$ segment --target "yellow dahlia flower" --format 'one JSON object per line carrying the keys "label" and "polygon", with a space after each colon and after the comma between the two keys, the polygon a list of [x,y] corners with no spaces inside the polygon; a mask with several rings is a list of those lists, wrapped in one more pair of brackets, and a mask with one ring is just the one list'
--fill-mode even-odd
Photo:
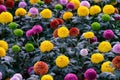
{"label": "yellow dahlia flower", "polygon": [[18,16],[25,16],[27,12],[24,8],[19,8],[15,11],[15,15]]}
{"label": "yellow dahlia flower", "polygon": [[85,32],[83,35],[85,39],[90,39],[95,37],[93,36],[95,36],[93,32],[87,31],[89,32]]}
{"label": "yellow dahlia flower", "polygon": [[112,66],[112,63],[109,61],[105,62],[104,62],[101,67],[101,71],[104,72],[109,72],[113,73],[114,69]]}
{"label": "yellow dahlia flower", "polygon": [[42,76],[41,80],[54,80],[52,76],[48,74],[43,76]]}
{"label": "yellow dahlia flower", "polygon": [[40,47],[41,52],[50,52],[54,47],[53,43],[47,40],[46,40],[41,43],[39,49]]}
{"label": "yellow dahlia flower", "polygon": [[74,4],[76,10],[77,9],[78,9],[80,5],[80,1],[78,0],[71,0],[70,2]]}
{"label": "yellow dahlia flower", "polygon": [[115,9],[113,5],[105,5],[103,8],[103,13],[106,14],[111,14],[115,12]]}
{"label": "yellow dahlia flower", "polygon": [[8,23],[13,21],[13,17],[11,13],[9,12],[2,12],[0,15],[0,23]]}
{"label": "yellow dahlia flower", "polygon": [[103,61],[104,60],[104,56],[103,55],[99,53],[94,53],[96,54],[92,54],[91,58],[91,62],[97,64]]}
{"label": "yellow dahlia flower", "polygon": [[59,68],[63,68],[67,66],[69,66],[67,65],[71,62],[70,61],[68,57],[64,55],[61,55],[57,57],[56,60],[56,66],[61,67]]}
{"label": "yellow dahlia flower", "polygon": [[89,9],[88,8],[84,6],[80,6],[77,11],[78,16],[88,16],[89,14]]}
{"label": "yellow dahlia flower", "polygon": [[58,37],[63,38],[70,36],[69,35],[69,31],[67,27],[63,26],[59,28],[58,31]]}
{"label": "yellow dahlia flower", "polygon": [[8,49],[8,43],[6,41],[2,40],[0,40],[0,47],[4,48],[6,52]]}
{"label": "yellow dahlia flower", "polygon": [[30,3],[33,4],[40,2],[40,0],[30,0]]}
{"label": "yellow dahlia flower", "polygon": [[98,50],[101,52],[105,52],[103,53],[108,52],[110,51],[112,47],[110,43],[108,41],[105,41],[101,42],[98,46]]}
{"label": "yellow dahlia flower", "polygon": [[101,10],[100,6],[96,5],[92,6],[90,8],[90,15],[94,15],[100,13],[101,11]]}
{"label": "yellow dahlia flower", "polygon": [[62,17],[63,17],[64,20],[71,19],[73,16],[72,12],[65,12]]}
{"label": "yellow dahlia flower", "polygon": [[43,18],[49,18],[47,19],[52,18],[52,11],[49,9],[45,9],[41,11],[40,14],[42,17]]}
{"label": "yellow dahlia flower", "polygon": [[6,52],[4,48],[0,47],[0,57],[2,57],[6,56]]}

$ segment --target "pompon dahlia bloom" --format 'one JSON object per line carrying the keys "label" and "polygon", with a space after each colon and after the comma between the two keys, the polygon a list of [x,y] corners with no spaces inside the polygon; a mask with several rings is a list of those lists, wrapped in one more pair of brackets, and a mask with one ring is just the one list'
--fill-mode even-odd
{"label": "pompon dahlia bloom", "polygon": [[65,76],[64,80],[78,80],[78,78],[75,74],[71,73],[69,73]]}
{"label": "pompon dahlia bloom", "polygon": [[30,15],[37,15],[39,13],[37,8],[33,7],[29,9],[29,11]]}
{"label": "pompon dahlia bloom", "polygon": [[70,36],[78,36],[80,32],[78,28],[76,27],[72,27],[69,31]]}
{"label": "pompon dahlia bloom", "polygon": [[16,73],[16,75],[15,73],[13,77],[18,77],[20,79],[18,80],[23,80],[23,78],[21,74],[20,73]]}
{"label": "pompon dahlia bloom", "polygon": [[41,61],[37,62],[34,64],[34,72],[38,75],[43,75],[47,73],[48,71],[48,66],[45,62]]}
{"label": "pompon dahlia bloom", "polygon": [[103,37],[107,39],[111,39],[114,38],[114,32],[112,30],[108,29],[109,30],[105,30],[103,34]]}
{"label": "pompon dahlia bloom", "polygon": [[59,25],[62,25],[64,23],[63,19],[59,18],[56,18],[56,19],[59,23]]}
{"label": "pompon dahlia bloom", "polygon": [[55,19],[54,20],[50,22],[50,27],[54,29],[56,29],[58,27],[59,23],[59,21]]}
{"label": "pompon dahlia bloom", "polygon": [[15,29],[14,31],[14,35],[19,37],[23,36],[24,33],[22,29]]}
{"label": "pompon dahlia bloom", "polygon": [[112,64],[115,68],[120,69],[120,56],[116,56],[114,59],[113,57]]}
{"label": "pompon dahlia bloom", "polygon": [[91,58],[91,62],[97,64],[103,61],[104,60],[104,56],[102,54],[98,53],[93,53],[95,54],[92,54]]}
{"label": "pompon dahlia bloom", "polygon": [[22,1],[20,3],[19,1],[18,7],[23,8],[25,8],[27,6],[26,2]]}
{"label": "pompon dahlia bloom", "polygon": [[54,80],[52,76],[48,74],[47,75],[43,75],[41,78],[41,80]]}
{"label": "pompon dahlia bloom", "polygon": [[27,31],[26,34],[27,37],[30,37],[36,34],[35,33],[33,30],[33,29],[31,29]]}
{"label": "pompon dahlia bloom", "polygon": [[63,10],[63,6],[60,4],[56,4],[55,7],[56,10]]}
{"label": "pompon dahlia bloom", "polygon": [[91,44],[98,41],[97,37],[95,35],[94,38],[90,39],[90,44]]}
{"label": "pompon dahlia bloom", "polygon": [[109,21],[111,19],[110,15],[106,14],[103,14],[102,16],[102,20],[105,22]]}
{"label": "pompon dahlia bloom", "polygon": [[30,0],[30,2],[29,0],[30,4],[35,4],[41,1],[39,0]]}
{"label": "pompon dahlia bloom", "polygon": [[78,16],[88,16],[89,14],[89,9],[85,6],[80,6],[77,11]]}
{"label": "pompon dahlia bloom", "polygon": [[110,51],[112,48],[111,44],[107,41],[102,41],[98,46],[98,50],[101,52],[105,53]]}
{"label": "pompon dahlia bloom", "polygon": [[71,0],[70,2],[74,4],[75,8],[73,9],[78,9],[80,5],[80,1],[78,0]]}
{"label": "pompon dahlia bloom", "polygon": [[62,17],[63,17],[64,20],[71,19],[73,17],[73,13],[71,12],[65,12]]}
{"label": "pompon dahlia bloom", "polygon": [[52,11],[49,9],[45,9],[41,11],[40,14],[42,18],[46,18],[47,19],[52,18]]}
{"label": "pompon dahlia bloom", "polygon": [[34,25],[32,29],[35,34],[38,34],[42,32],[43,30],[42,26],[38,25]]}
{"label": "pompon dahlia bloom", "polygon": [[116,44],[115,44],[112,49],[112,52],[119,54],[120,54],[120,43]]}
{"label": "pompon dahlia bloom", "polygon": [[58,29],[55,29],[53,33],[53,37],[56,38],[58,37]]}
{"label": "pompon dahlia bloom", "polygon": [[4,48],[6,52],[8,49],[8,43],[6,41],[2,40],[0,40],[0,47]]}
{"label": "pompon dahlia bloom", "polygon": [[80,50],[80,55],[83,56],[87,56],[88,54],[88,50],[87,49],[84,49]]}
{"label": "pompon dahlia bloom", "polygon": [[100,30],[100,25],[101,27],[100,23],[96,22],[93,22],[91,25],[92,30]]}
{"label": "pompon dahlia bloom", "polygon": [[97,73],[94,69],[90,68],[91,69],[87,69],[84,74],[84,77],[88,80],[92,80],[96,79],[97,75]]}
{"label": "pompon dahlia bloom", "polygon": [[4,0],[0,0],[0,4],[4,4]]}
{"label": "pompon dahlia bloom", "polygon": [[103,13],[106,14],[113,14],[115,11],[115,9],[113,5],[105,5],[103,8]]}
{"label": "pompon dahlia bloom", "polygon": [[59,0],[60,4],[64,5],[68,3],[68,0]]}
{"label": "pompon dahlia bloom", "polygon": [[72,9],[72,11],[75,7],[75,5],[73,3],[69,2],[66,6],[67,9]]}
{"label": "pompon dahlia bloom", "polygon": [[30,43],[26,43],[28,44],[25,44],[25,49],[27,52],[31,52],[34,51],[34,45]]}
{"label": "pompon dahlia bloom", "polygon": [[95,15],[101,12],[101,10],[100,6],[96,5],[92,6],[90,8],[90,15]]}
{"label": "pompon dahlia bloom", "polygon": [[11,9],[13,8],[15,4],[14,0],[6,0],[5,4],[6,6],[7,7]]}
{"label": "pompon dahlia bloom", "polygon": [[27,12],[24,8],[19,8],[15,11],[15,15],[18,16],[25,16]]}
{"label": "pompon dahlia bloom", "polygon": [[81,1],[80,6],[87,6],[85,7],[90,8],[90,3],[87,1]]}
{"label": "pompon dahlia bloom", "polygon": [[14,77],[10,78],[10,80],[21,80],[16,76],[12,76]]}
{"label": "pompon dahlia bloom", "polygon": [[63,68],[67,66],[69,66],[67,65],[71,62],[70,61],[68,57],[64,55],[61,55],[57,57],[55,61],[56,62],[56,66],[60,67],[58,68]]}
{"label": "pompon dahlia bloom", "polygon": [[2,12],[0,15],[0,23],[6,24],[13,21],[13,17],[11,13],[9,12]]}
{"label": "pompon dahlia bloom", "polygon": [[63,26],[59,28],[58,29],[58,37],[63,38],[70,36],[69,35],[69,31],[67,27]]}
{"label": "pompon dahlia bloom", "polygon": [[42,42],[41,41],[40,47],[39,47],[41,52],[49,52],[54,48],[54,44],[50,41],[46,40]]}
{"label": "pompon dahlia bloom", "polygon": [[2,72],[0,72],[0,80],[2,80]]}
{"label": "pompon dahlia bloom", "polygon": [[12,51],[16,53],[20,52],[20,46],[16,45],[13,45],[12,47]]}
{"label": "pompon dahlia bloom", "polygon": [[6,12],[7,9],[6,8],[4,5],[0,5],[0,13],[5,12]]}
{"label": "pompon dahlia bloom", "polygon": [[112,65],[112,62],[108,61],[106,62],[104,62],[101,66],[101,71],[104,72],[109,72],[113,73],[114,69]]}
{"label": "pompon dahlia bloom", "polygon": [[6,52],[4,48],[0,47],[0,57],[2,57],[6,56]]}
{"label": "pompon dahlia bloom", "polygon": [[43,0],[45,4],[46,3],[49,4],[50,2],[51,4],[52,0]]}
{"label": "pompon dahlia bloom", "polygon": [[95,37],[93,36],[95,36],[93,32],[88,31],[88,32],[83,33],[83,37],[86,39],[91,39]]}

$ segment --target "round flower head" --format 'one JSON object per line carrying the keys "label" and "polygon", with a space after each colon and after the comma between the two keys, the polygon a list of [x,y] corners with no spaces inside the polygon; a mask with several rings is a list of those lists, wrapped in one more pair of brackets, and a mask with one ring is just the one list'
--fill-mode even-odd
{"label": "round flower head", "polygon": [[94,53],[96,54],[92,54],[91,58],[91,62],[97,64],[103,61],[104,60],[104,56],[103,55],[99,53]]}
{"label": "round flower head", "polygon": [[0,40],[0,47],[4,48],[6,52],[8,49],[8,43],[6,41],[2,40]]}
{"label": "round flower head", "polygon": [[44,2],[44,3],[48,4],[52,2],[52,0],[43,0]]}
{"label": "round flower head", "polygon": [[88,50],[87,49],[84,49],[80,50],[80,55],[83,56],[87,56],[88,54]]}
{"label": "round flower head", "polygon": [[98,41],[97,37],[95,35],[94,38],[90,39],[90,42],[91,44]]}
{"label": "round flower head", "polygon": [[48,74],[43,76],[42,75],[41,80],[54,80],[52,76]]}
{"label": "round flower head", "polygon": [[38,25],[34,25],[32,29],[33,30],[35,34],[41,33],[43,29],[42,30],[42,26]]}
{"label": "round flower head", "polygon": [[90,8],[90,15],[95,15],[101,12],[101,10],[100,6],[96,5],[92,6]]}
{"label": "round flower head", "polygon": [[114,19],[116,20],[120,20],[120,15],[117,15],[117,17],[116,15]]}
{"label": "round flower head", "polygon": [[105,5],[103,8],[103,13],[106,14],[111,14],[115,12],[115,10],[114,6],[110,5]]}
{"label": "round flower head", "polygon": [[0,57],[2,57],[6,56],[6,52],[4,48],[0,47]]}
{"label": "round flower head", "polygon": [[105,62],[101,65],[101,71],[104,72],[109,72],[113,73],[114,69],[111,62],[109,61]]}
{"label": "round flower head", "polygon": [[54,47],[53,43],[47,40],[46,40],[42,42],[41,41],[40,47],[39,47],[41,52],[44,52],[42,53],[46,52],[50,52]]}
{"label": "round flower head", "polygon": [[58,37],[58,29],[55,29],[53,33],[53,37],[56,38]]}
{"label": "round flower head", "polygon": [[26,11],[24,8],[19,8],[15,11],[15,15],[18,16],[25,16],[27,12]]}
{"label": "round flower head", "polygon": [[12,51],[16,53],[20,51],[20,47],[17,45],[13,45],[12,47]]}
{"label": "round flower head", "polygon": [[4,5],[0,5],[0,13],[5,12],[6,12],[6,7]]}
{"label": "round flower head", "polygon": [[78,80],[78,79],[76,75],[72,73],[68,73],[65,77],[64,80]]}
{"label": "round flower head", "polygon": [[29,9],[29,13],[32,15],[37,15],[39,13],[37,8],[33,7]]}
{"label": "round flower head", "polygon": [[56,4],[55,7],[56,10],[62,10],[63,8],[64,7],[60,4]]}
{"label": "round flower head", "polygon": [[5,24],[6,22],[6,24],[13,21],[13,17],[11,13],[7,12],[2,12],[0,15],[0,23],[1,23]]}
{"label": "round flower head", "polygon": [[34,64],[34,72],[38,75],[43,75],[47,73],[48,71],[48,66],[45,62],[41,61],[37,62]]}
{"label": "round flower head", "polygon": [[114,32],[112,30],[108,29],[109,30],[105,30],[103,34],[103,37],[107,39],[111,39],[114,38]]}
{"label": "round flower head", "polygon": [[105,23],[106,22],[110,20],[110,15],[106,14],[102,15],[102,19]]}
{"label": "round flower head", "polygon": [[33,36],[35,33],[33,30],[34,29],[31,29],[26,32],[26,36],[29,37]]}
{"label": "round flower head", "polygon": [[0,0],[0,4],[4,4],[4,0]]}
{"label": "round flower head", "polygon": [[72,9],[72,11],[75,7],[75,5],[73,3],[69,2],[66,6],[67,9]]}
{"label": "round flower head", "polygon": [[24,34],[23,30],[19,29],[15,29],[14,32],[15,35],[19,37],[23,36],[23,32]]}
{"label": "round flower head", "polygon": [[90,39],[94,38],[95,34],[94,36],[94,33],[89,31],[90,32],[87,32],[83,33],[83,35],[85,39]]}
{"label": "round flower head", "polygon": [[18,80],[23,80],[23,78],[21,74],[20,73],[16,73],[16,75],[15,73],[13,77],[18,77],[20,79]]}
{"label": "round flower head", "polygon": [[119,54],[120,54],[120,44],[118,43],[119,44],[115,44],[112,49],[113,52]]}
{"label": "round flower head", "polygon": [[17,28],[17,23],[16,22],[12,22],[8,24],[8,26],[9,28],[14,30],[15,29]]}
{"label": "round flower head", "polygon": [[26,43],[28,44],[25,44],[25,50],[28,52],[32,52],[34,49],[34,45],[30,43]]}
{"label": "round flower head", "polygon": [[2,80],[2,72],[0,72],[0,80]]}
{"label": "round flower head", "polygon": [[78,16],[88,16],[89,14],[89,9],[85,6],[80,6],[77,11]]}
{"label": "round flower head", "polygon": [[61,26],[63,27],[58,28],[58,37],[63,38],[70,36],[69,35],[69,29],[68,31],[67,27]]}
{"label": "round flower head", "polygon": [[115,56],[117,57],[113,58],[112,63],[115,68],[120,69],[120,61],[119,63],[120,59],[120,56]]}
{"label": "round flower head", "polygon": [[68,0],[59,0],[60,4],[64,5],[68,3]]}
{"label": "round flower head", "polygon": [[35,4],[41,1],[39,0],[31,0],[29,1],[31,4]]}
{"label": "round flower head", "polygon": [[69,66],[67,65],[71,62],[70,61],[68,57],[64,55],[61,55],[57,57],[55,61],[56,62],[56,66],[60,67],[58,68],[63,68],[67,66]]}
{"label": "round flower head", "polygon": [[56,29],[59,25],[59,21],[56,19],[54,19],[54,20],[50,22],[50,27],[54,29]]}
{"label": "round flower head", "polygon": [[19,77],[15,76],[14,76],[9,80],[20,80]]}
{"label": "round flower head", "polygon": [[93,22],[91,25],[92,29],[95,30],[99,30],[100,28],[100,23],[96,22]]}
{"label": "round flower head", "polygon": [[78,0],[71,0],[70,3],[73,3],[75,7],[74,9],[78,9],[80,5],[80,1]]}
{"label": "round flower head", "polygon": [[101,52],[105,53],[110,51],[112,47],[110,43],[107,41],[102,41],[98,46],[98,50]]}
{"label": "round flower head", "polygon": [[27,6],[26,2],[22,1],[20,3],[19,1],[18,7],[23,8],[25,8]]}
{"label": "round flower head", "polygon": [[90,68],[91,69],[87,69],[84,74],[84,77],[88,80],[92,80],[96,79],[97,75],[96,71],[94,69]]}
{"label": "round flower head", "polygon": [[77,27],[73,27],[68,31],[70,32],[70,36],[78,36],[80,32],[78,28]]}
{"label": "round flower head", "polygon": [[59,25],[62,25],[64,23],[63,19],[59,18],[56,18],[56,19],[59,23]]}
{"label": "round flower head", "polygon": [[5,4],[7,8],[13,9],[11,8],[13,8],[15,4],[14,0],[6,0]]}
{"label": "round flower head", "polygon": [[81,1],[80,6],[86,6],[88,9],[90,7],[90,3],[87,1]]}
{"label": "round flower head", "polygon": [[47,19],[52,18],[52,11],[49,9],[45,9],[41,11],[40,14],[42,18],[46,18]]}
{"label": "round flower head", "polygon": [[62,17],[63,17],[64,20],[71,19],[73,17],[73,13],[71,12],[65,12]]}
{"label": "round flower head", "polygon": [[28,70],[28,74],[30,74],[34,69],[33,65],[32,67],[29,67]]}

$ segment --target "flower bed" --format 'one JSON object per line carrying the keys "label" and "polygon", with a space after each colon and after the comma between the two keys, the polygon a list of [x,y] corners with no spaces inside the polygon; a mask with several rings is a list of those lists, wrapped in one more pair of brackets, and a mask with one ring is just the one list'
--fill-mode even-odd
{"label": "flower bed", "polygon": [[87,1],[81,0],[82,1],[76,0],[20,0],[0,0],[0,80],[120,80],[120,27],[120,17],[119,13],[120,9],[120,0],[85,0]]}

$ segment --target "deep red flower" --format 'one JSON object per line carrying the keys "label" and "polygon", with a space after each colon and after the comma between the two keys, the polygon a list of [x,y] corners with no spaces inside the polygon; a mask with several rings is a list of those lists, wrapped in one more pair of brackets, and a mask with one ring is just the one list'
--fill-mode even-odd
{"label": "deep red flower", "polygon": [[78,28],[76,27],[74,27],[70,29],[70,36],[75,36],[79,35],[80,32]]}
{"label": "deep red flower", "polygon": [[0,4],[4,4],[4,0],[0,0]]}
{"label": "deep red flower", "polygon": [[50,22],[50,27],[54,29],[58,27],[59,23],[59,21],[55,19],[54,20]]}
{"label": "deep red flower", "polygon": [[14,7],[15,3],[14,0],[7,0],[5,6],[6,4],[6,7],[10,8],[10,9]]}
{"label": "deep red flower", "polygon": [[53,37],[56,38],[58,37],[58,29],[55,29],[53,33]]}
{"label": "deep red flower", "polygon": [[51,0],[42,0],[46,3],[48,4],[53,1]]}
{"label": "deep red flower", "polygon": [[117,57],[113,58],[112,63],[115,68],[120,69],[120,56],[115,56]]}
{"label": "deep red flower", "polygon": [[64,23],[63,19],[59,18],[56,18],[57,21],[58,19],[59,25],[60,25]]}

